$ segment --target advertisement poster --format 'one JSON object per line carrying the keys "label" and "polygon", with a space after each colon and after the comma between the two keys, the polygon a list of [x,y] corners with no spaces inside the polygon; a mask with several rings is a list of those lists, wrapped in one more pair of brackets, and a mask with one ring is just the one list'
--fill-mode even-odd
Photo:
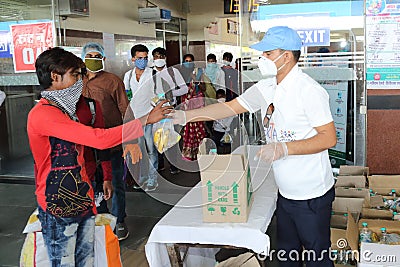
{"label": "advertisement poster", "polygon": [[35,70],[34,64],[36,59],[40,53],[55,45],[54,38],[54,31],[53,22],[49,21],[50,22],[43,22],[27,24],[18,24],[10,25],[10,29],[12,38],[13,54],[14,71],[17,73],[26,72],[34,72]]}
{"label": "advertisement poster", "polygon": [[366,0],[366,57],[367,89],[400,89],[400,0]]}
{"label": "advertisement poster", "polygon": [[319,83],[327,90],[330,100],[330,107],[336,130],[337,143],[335,147],[329,149],[329,153],[331,161],[332,166],[337,167],[346,164],[346,136],[347,114],[347,106],[348,86],[348,82],[327,81]]}

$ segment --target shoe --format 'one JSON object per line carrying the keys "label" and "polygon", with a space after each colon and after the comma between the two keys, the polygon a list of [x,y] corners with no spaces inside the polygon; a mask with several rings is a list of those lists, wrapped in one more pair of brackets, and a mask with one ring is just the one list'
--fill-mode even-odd
{"label": "shoe", "polygon": [[145,192],[148,192],[155,191],[158,186],[158,182],[153,182],[155,183],[147,183],[146,187],[144,189]]}
{"label": "shoe", "polygon": [[145,182],[138,184],[135,180],[133,184],[133,189],[138,190],[143,189],[145,185]]}
{"label": "shoe", "polygon": [[175,175],[181,172],[180,171],[179,169],[173,169],[175,170],[170,169],[170,174]]}
{"label": "shoe", "polygon": [[129,236],[129,232],[126,223],[122,222],[124,223],[119,223],[117,224],[115,232],[117,236],[119,241],[124,240]]}

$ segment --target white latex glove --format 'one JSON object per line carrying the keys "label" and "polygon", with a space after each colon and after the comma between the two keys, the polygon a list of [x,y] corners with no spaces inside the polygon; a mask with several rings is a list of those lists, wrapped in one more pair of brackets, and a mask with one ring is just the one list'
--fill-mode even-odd
{"label": "white latex glove", "polygon": [[288,155],[288,151],[286,143],[282,142],[274,142],[265,145],[261,147],[260,151],[257,154],[255,159],[257,160],[259,158],[267,162],[271,162],[282,159],[286,159]]}
{"label": "white latex glove", "polygon": [[185,111],[181,110],[175,110],[173,111],[166,116],[170,117],[172,119],[174,124],[178,124],[184,126],[185,126],[187,122],[186,120],[186,116]]}

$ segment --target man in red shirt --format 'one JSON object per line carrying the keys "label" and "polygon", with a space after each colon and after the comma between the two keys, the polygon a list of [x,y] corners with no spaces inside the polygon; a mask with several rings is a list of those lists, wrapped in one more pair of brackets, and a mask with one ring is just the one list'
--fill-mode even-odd
{"label": "man in red shirt", "polygon": [[124,141],[133,140],[143,135],[142,125],[155,123],[163,118],[170,112],[167,107],[162,107],[165,101],[156,106],[149,114],[140,118],[126,123],[122,126],[106,129],[93,128],[77,122],[76,109],[83,88],[82,75],[83,61],[72,53],[57,47],[43,52],[37,59],[35,64],[37,77],[42,88],[41,99],[28,115],[27,131],[36,171],[35,181],[39,215],[44,240],[52,266],[94,266],[94,216],[96,212],[91,184],[84,162],[84,146],[91,147],[98,149],[106,149],[117,145]]}

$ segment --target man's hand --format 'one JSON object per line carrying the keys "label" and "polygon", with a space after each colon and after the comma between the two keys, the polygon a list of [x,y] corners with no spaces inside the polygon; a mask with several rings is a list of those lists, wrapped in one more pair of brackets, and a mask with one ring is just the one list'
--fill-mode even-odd
{"label": "man's hand", "polygon": [[186,115],[185,111],[181,110],[175,110],[173,111],[166,116],[170,117],[172,119],[174,124],[178,124],[184,126],[185,126],[187,122],[186,119]]}
{"label": "man's hand", "polygon": [[113,188],[112,183],[111,181],[104,181],[103,183],[104,199],[105,200],[107,201],[108,200],[111,198],[113,192]]}
{"label": "man's hand", "polygon": [[137,163],[138,161],[142,159],[142,153],[139,145],[137,144],[126,144],[123,148],[123,157],[126,159],[129,154],[133,165]]}
{"label": "man's hand", "polygon": [[260,151],[257,153],[256,158],[260,158],[266,162],[271,162],[281,159],[285,159],[288,155],[288,150],[285,142],[275,142],[273,143],[267,144],[261,147]]}
{"label": "man's hand", "polygon": [[153,124],[165,118],[167,118],[167,115],[172,111],[173,107],[171,106],[165,106],[163,107],[164,104],[168,102],[168,100],[162,100],[164,101],[160,101],[160,103],[155,106],[148,115],[141,118],[140,119],[142,123],[142,125],[149,124]]}

